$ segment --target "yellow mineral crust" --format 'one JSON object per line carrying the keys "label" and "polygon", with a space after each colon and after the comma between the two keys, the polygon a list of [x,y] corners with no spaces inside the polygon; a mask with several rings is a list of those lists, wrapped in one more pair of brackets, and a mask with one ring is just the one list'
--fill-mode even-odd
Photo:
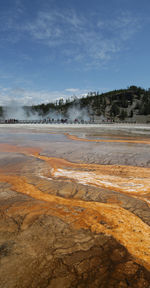
{"label": "yellow mineral crust", "polygon": [[[107,204],[96,202],[91,202],[74,199],[68,199],[44,193],[35,186],[28,183],[28,179],[22,176],[10,175],[5,175],[1,168],[0,181],[3,182],[9,183],[14,191],[30,196],[38,200],[45,201],[45,207],[41,208],[39,202],[39,207],[23,208],[29,210],[27,215],[22,225],[23,230],[30,222],[33,219],[44,213],[57,216],[77,229],[89,229],[96,233],[103,233],[112,236],[128,249],[129,253],[131,253],[138,263],[150,270],[150,227],[146,224],[138,217],[132,213],[114,204]],[[1,151],[8,152],[13,152],[20,153],[40,159],[49,163],[50,171],[47,177],[51,176],[60,178],[61,177],[80,182],[84,184],[93,185],[128,194],[144,199],[144,197],[148,203],[148,198],[150,191],[150,168],[137,167],[131,166],[108,165],[84,164],[72,163],[66,160],[58,158],[55,158],[39,155],[40,149],[36,149],[28,147],[23,147],[4,144],[0,145]],[[4,211],[11,217],[11,214],[17,213],[15,206],[13,206]]]}
{"label": "yellow mineral crust", "polygon": [[87,164],[83,164],[73,163],[63,159],[47,157],[48,156],[34,155],[44,161],[48,162],[51,168],[50,173],[52,177],[61,178],[59,177],[74,180],[79,183],[109,189],[120,193],[124,193],[146,201],[149,206],[150,202],[150,168],[132,166],[118,165],[107,165]]}
{"label": "yellow mineral crust", "polygon": [[[130,143],[141,144],[145,144],[150,145],[150,140],[147,139],[141,140],[137,138],[135,140],[134,138],[130,139],[125,139],[125,137],[120,137],[118,138],[123,138],[123,140],[121,139],[92,139],[82,138],[75,135],[71,135],[68,133],[64,133],[67,137],[68,138],[72,140],[78,141],[89,142],[106,142],[123,143]],[[110,137],[113,138],[114,138],[114,136]]]}
{"label": "yellow mineral crust", "polygon": [[50,165],[50,171],[48,177],[63,178],[78,182],[84,184],[104,188],[115,191],[120,193],[124,193],[146,201],[149,206],[150,204],[150,168],[133,166],[119,165],[109,165],[87,164],[83,164],[70,162],[64,159],[44,156],[38,153],[41,152],[41,149],[28,147],[23,147],[12,145],[4,144],[0,144],[1,151],[8,152],[13,152],[20,153],[40,159],[46,162]]}
{"label": "yellow mineral crust", "polygon": [[[86,185],[91,185],[93,186],[105,188],[122,193],[128,194],[133,196],[137,198],[143,199],[145,201],[149,204],[150,204],[150,176],[143,178],[135,176],[128,176],[126,177],[116,176],[114,170],[114,176],[108,171],[107,170],[108,174],[104,174],[104,170],[101,174],[98,170],[93,172],[91,171],[69,170],[65,169],[56,169],[51,172],[53,176],[57,178],[60,177],[64,177],[68,179],[74,180],[79,183]],[[135,172],[136,174],[136,170],[135,168]],[[109,167],[110,169],[113,168]]]}
{"label": "yellow mineral crust", "polygon": [[[107,204],[96,202],[91,202],[79,200],[71,199],[65,199],[57,196],[46,194],[40,191],[37,187],[33,185],[28,183],[28,180],[24,177],[15,176],[11,176],[0,174],[0,180],[7,183],[11,184],[11,187],[14,191],[28,195],[38,200],[42,200],[46,202],[45,210],[45,214],[54,215],[62,219],[68,223],[72,225],[77,229],[83,228],[84,229],[89,229],[96,233],[104,233],[108,235],[112,236],[128,249],[129,253],[131,253],[138,263],[145,266],[146,268],[150,270],[150,227],[146,224],[139,218],[130,212],[114,204]],[[29,214],[23,225],[25,226],[29,222],[31,217],[36,217],[42,213],[44,208],[41,210],[36,208],[36,210]],[[10,216],[15,213],[15,207],[10,207],[7,212],[7,215]],[[83,209],[76,209],[81,208]]]}

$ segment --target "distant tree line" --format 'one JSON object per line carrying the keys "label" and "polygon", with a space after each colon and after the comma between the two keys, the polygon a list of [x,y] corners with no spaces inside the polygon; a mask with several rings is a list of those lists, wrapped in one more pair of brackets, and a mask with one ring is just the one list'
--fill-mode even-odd
{"label": "distant tree line", "polygon": [[[104,93],[99,93],[99,91],[89,92],[85,97],[79,98],[75,96],[65,100],[61,98],[52,103],[51,102],[46,104],[43,103],[38,105],[28,106],[24,106],[27,116],[31,113],[38,113],[41,117],[48,115],[51,111],[55,111],[62,114],[62,115],[66,116],[69,108],[74,107],[80,107],[81,109],[86,108],[89,113],[98,116],[102,115],[110,117],[113,119],[116,117],[121,120],[123,120],[127,117],[133,117],[135,112],[140,115],[150,115],[150,89],[144,89],[140,87],[134,86],[130,86],[126,89],[115,90]],[[4,116],[3,115],[3,109],[4,108],[0,107],[0,117]],[[128,111],[128,107],[131,107],[129,114]],[[134,102],[136,105],[132,107]]]}
{"label": "distant tree line", "polygon": [[147,90],[140,87],[135,86],[131,86],[126,89],[115,90],[100,94],[99,91],[95,92],[89,92],[86,97],[79,98],[75,97],[70,99],[63,100],[62,98],[53,103],[44,104],[32,106],[32,110],[38,112],[41,114],[46,115],[49,111],[54,110],[60,112],[65,115],[66,115],[68,109],[75,106],[79,105],[81,109],[86,108],[89,112],[94,114],[98,116],[106,114],[106,107],[110,107],[108,115],[113,118],[117,116],[120,120],[124,120],[127,116],[132,118],[134,114],[134,108],[131,110],[129,116],[127,113],[127,108],[132,105],[135,100],[137,101],[136,108],[138,110],[138,114],[142,115],[146,115],[150,114],[150,89]]}
{"label": "distant tree line", "polygon": [[0,106],[0,117],[3,117],[3,107]]}

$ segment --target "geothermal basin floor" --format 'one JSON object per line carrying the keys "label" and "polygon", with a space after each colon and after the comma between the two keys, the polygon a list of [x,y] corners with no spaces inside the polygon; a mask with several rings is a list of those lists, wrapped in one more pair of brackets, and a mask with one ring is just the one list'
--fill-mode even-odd
{"label": "geothermal basin floor", "polygon": [[149,287],[150,279],[150,156],[150,126],[146,125],[69,125],[31,125],[15,124],[9,125],[1,124],[0,129],[0,211],[1,215],[0,236],[1,265],[0,272],[0,287],[49,287]]}

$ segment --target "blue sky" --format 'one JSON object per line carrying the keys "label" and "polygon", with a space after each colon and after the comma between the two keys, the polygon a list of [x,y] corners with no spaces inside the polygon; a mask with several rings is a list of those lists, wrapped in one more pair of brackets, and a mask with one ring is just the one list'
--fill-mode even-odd
{"label": "blue sky", "polygon": [[51,102],[61,97],[67,98],[73,95],[79,96],[87,94],[90,91],[98,91],[102,92],[134,85],[140,86],[146,88],[150,87],[150,17],[150,0],[144,0],[55,0],[0,0],[0,105],[11,105],[12,102],[21,105],[26,105]]}

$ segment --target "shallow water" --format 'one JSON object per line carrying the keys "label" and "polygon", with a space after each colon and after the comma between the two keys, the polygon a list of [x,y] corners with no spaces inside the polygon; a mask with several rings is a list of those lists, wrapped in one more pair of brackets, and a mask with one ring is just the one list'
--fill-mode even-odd
{"label": "shallow water", "polygon": [[66,135],[60,134],[42,133],[35,133],[31,132],[27,133],[8,133],[6,129],[6,132],[0,133],[0,143],[9,143],[24,146],[37,146],[39,145],[40,147],[46,144],[58,142],[69,142],[69,140],[64,136]]}

